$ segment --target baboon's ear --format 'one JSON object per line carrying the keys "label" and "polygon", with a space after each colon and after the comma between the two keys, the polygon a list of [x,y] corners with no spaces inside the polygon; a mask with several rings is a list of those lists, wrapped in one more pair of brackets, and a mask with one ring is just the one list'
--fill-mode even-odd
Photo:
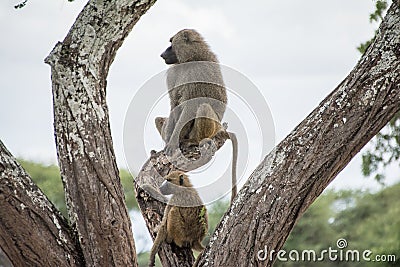
{"label": "baboon's ear", "polygon": [[184,180],[184,175],[182,174],[180,175],[179,176],[179,183],[182,187]]}

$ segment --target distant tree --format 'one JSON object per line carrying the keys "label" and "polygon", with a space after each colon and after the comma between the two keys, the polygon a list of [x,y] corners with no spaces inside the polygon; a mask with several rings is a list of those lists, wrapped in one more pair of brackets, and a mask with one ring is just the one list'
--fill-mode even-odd
{"label": "distant tree", "polygon": [[[80,14],[64,40],[57,44],[45,61],[51,66],[54,108],[54,123],[58,158],[67,201],[68,222],[33,182],[30,177],[0,141],[0,246],[15,266],[138,266],[131,226],[113,149],[106,98],[107,75],[117,50],[140,17],[154,4],[155,0],[143,1],[94,1],[90,0]],[[399,51],[400,13],[399,2],[395,1],[388,10],[375,39],[353,70],[338,87],[263,160],[243,186],[234,202],[218,225],[207,247],[200,256],[198,266],[272,266],[277,254],[263,261],[257,258],[258,252],[266,247],[276,251],[281,248],[293,227],[302,214],[363,146],[387,124],[400,109],[400,62]],[[164,204],[151,199],[136,185],[138,203],[153,237],[162,216]],[[192,266],[194,258],[190,249],[178,249],[173,245],[163,244],[159,253],[163,266]],[[156,183],[147,177],[156,177],[152,170],[163,176],[173,168],[161,150],[146,163],[136,179]]]}
{"label": "distant tree", "polygon": [[67,216],[67,210],[65,202],[64,192],[59,169],[57,165],[49,165],[45,166],[44,164],[34,162],[21,159],[18,159],[18,161],[21,165],[27,172],[31,176],[33,181],[45,194],[49,199],[66,218]]}
{"label": "distant tree", "polygon": [[[301,252],[307,250],[314,250],[317,256],[321,256],[321,251],[330,248],[337,249],[337,240],[345,238],[348,246],[342,251],[357,250],[361,252],[368,250],[372,251],[371,259],[378,255],[395,255],[397,260],[378,263],[381,267],[399,266],[400,258],[398,254],[400,250],[400,210],[398,206],[390,204],[397,201],[400,191],[400,184],[396,184],[375,193],[348,190],[340,191],[328,191],[321,195],[308,209],[290,234],[282,250],[289,252],[293,250]],[[337,262],[325,257],[324,261],[311,262],[307,261],[276,261],[273,267],[299,267],[303,266],[312,267],[326,266],[328,267],[339,266],[347,267],[378,266],[374,261],[369,262],[362,260],[358,262],[350,261]]]}
{"label": "distant tree", "polygon": [[[58,166],[52,164],[50,165],[46,165],[39,163],[21,159],[18,159],[18,161],[31,177],[32,179],[44,193],[49,199],[66,218],[68,217],[67,210],[62,182]],[[134,191],[131,185],[132,185],[133,178],[129,172],[121,168],[120,173],[121,183],[122,183],[127,206],[129,210],[134,208],[138,208],[136,200],[134,195]]]}
{"label": "distant tree", "polygon": [[375,179],[380,183],[384,183],[385,174],[385,167],[391,164],[396,162],[400,165],[400,113],[397,113],[383,129],[372,139],[370,143],[371,147],[367,151],[363,153],[362,158],[362,173],[366,176],[374,175]]}
{"label": "distant tree", "polygon": [[[356,195],[352,205],[338,213],[333,224],[334,229],[339,234],[338,238],[344,238],[348,241],[349,249],[356,249],[361,251],[368,250],[372,250],[371,260],[377,255],[395,255],[396,261],[379,262],[379,266],[399,266],[400,262],[399,252],[400,250],[400,209],[398,205],[392,205],[398,200],[400,193],[400,184],[395,184],[376,193],[364,193]],[[377,262],[353,262],[346,265],[350,267],[376,266]]]}

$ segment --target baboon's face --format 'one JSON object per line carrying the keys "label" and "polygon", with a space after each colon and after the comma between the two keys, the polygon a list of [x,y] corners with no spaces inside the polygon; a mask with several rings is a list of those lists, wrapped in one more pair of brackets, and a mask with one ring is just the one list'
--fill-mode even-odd
{"label": "baboon's face", "polygon": [[165,61],[166,64],[178,64],[179,62],[175,49],[173,44],[173,40],[178,38],[177,36],[179,33],[169,39],[171,44],[161,55],[161,56]]}
{"label": "baboon's face", "polygon": [[197,31],[190,29],[185,29],[180,31],[172,37],[170,38],[171,46],[166,49],[161,55],[161,56],[165,61],[166,64],[177,64],[192,61],[193,54],[198,52],[198,45],[204,42],[201,36]]}
{"label": "baboon's face", "polygon": [[172,45],[166,49],[161,55],[162,58],[164,59],[166,64],[174,64],[178,63],[177,55],[176,54],[172,46]]}
{"label": "baboon's face", "polygon": [[179,190],[182,190],[183,187],[190,187],[190,182],[189,184],[188,178],[184,173],[175,171],[177,172],[172,172],[172,173],[165,177],[165,181],[163,183],[160,187],[160,191],[163,195],[167,195],[174,194]]}

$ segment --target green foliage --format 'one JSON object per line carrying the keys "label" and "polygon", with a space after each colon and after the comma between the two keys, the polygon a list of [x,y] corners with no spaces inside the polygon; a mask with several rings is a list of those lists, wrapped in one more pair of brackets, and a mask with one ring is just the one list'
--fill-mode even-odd
{"label": "green foliage", "polygon": [[370,176],[374,174],[375,179],[382,184],[385,177],[384,171],[386,166],[390,164],[395,162],[399,162],[400,157],[400,111],[394,117],[374,138],[370,143],[371,147],[362,155],[362,172],[364,176]]}
{"label": "green foliage", "polygon": [[362,54],[364,54],[367,49],[372,42],[374,41],[375,37],[373,37],[373,38],[369,40],[364,43],[361,43],[357,48],[358,51]]}
{"label": "green foliage", "polygon": [[[368,249],[373,252],[371,259],[377,255],[396,255],[400,261],[400,207],[397,203],[400,195],[400,183],[374,194],[367,192],[347,190],[337,191],[329,190],[323,193],[309,208],[299,221],[289,236],[283,248],[287,252],[294,250],[300,251],[307,250],[315,250],[317,253],[327,248],[337,249],[336,241],[344,237],[348,243],[348,249],[362,251]],[[320,262],[282,262],[276,261],[274,266],[297,267],[343,266],[347,267],[376,266],[376,262],[368,263],[364,261],[356,262],[337,262],[327,260]],[[212,234],[229,206],[229,201],[219,201],[212,204],[209,208],[209,233]],[[398,262],[386,262],[379,265],[383,267],[388,266],[398,266]],[[149,254],[145,254],[143,264],[138,266],[145,266]],[[204,243],[210,242],[208,236]]]}
{"label": "green foliage", "polygon": [[[397,255],[397,267],[400,262],[400,206],[396,204],[398,201],[400,193],[400,184],[397,184],[374,194],[366,193],[356,197],[355,205],[339,213],[336,218],[335,223],[335,227],[338,233],[349,241],[349,246],[354,249],[363,250],[369,249],[373,252],[373,257],[376,255]],[[376,266],[376,263],[369,263],[361,262],[350,266]],[[378,266],[396,266],[388,262],[382,263]]]}
{"label": "green foliage", "polygon": [[[375,22],[379,22],[383,20],[383,15],[386,10],[388,6],[388,4],[386,0],[377,0],[375,6],[375,10],[374,12],[370,14],[370,21],[371,23],[375,21]],[[365,53],[366,50],[370,44],[374,41],[375,37],[372,38],[364,43],[361,43],[357,48],[357,49],[361,54]],[[376,36],[376,31],[375,34]]]}
{"label": "green foliage", "polygon": [[388,6],[388,4],[386,0],[377,0],[376,3],[375,8],[376,8],[374,12],[370,14],[370,22],[374,22],[372,21],[378,22],[383,20],[383,14],[386,10]]}
{"label": "green foliage", "polygon": [[[45,165],[40,163],[36,163],[20,159],[18,160],[23,167],[29,174],[33,180],[45,194],[49,199],[60,211],[67,218],[67,211],[66,207],[63,187],[58,166],[54,165]],[[127,170],[121,169],[120,174],[121,182],[123,186],[127,205],[128,209],[137,208],[137,204],[134,193],[133,184],[133,178]]]}
{"label": "green foliage", "polygon": [[128,210],[134,209],[138,209],[138,205],[136,200],[135,195],[133,184],[133,178],[131,174],[126,170],[124,169],[120,169],[120,176],[124,191],[126,203],[128,208]]}
{"label": "green foliage", "polygon": [[64,193],[59,168],[55,165],[45,165],[40,163],[36,163],[20,159],[18,161],[22,166],[28,173],[36,184],[46,195],[49,199],[60,211],[64,216],[67,216],[67,211],[65,203]]}
{"label": "green foliage", "polygon": [[208,226],[209,224],[208,234],[205,239],[204,238],[203,244],[208,244],[211,236],[214,232],[216,227],[227,210],[229,206],[229,202],[224,200],[219,200],[208,207]]}
{"label": "green foliage", "polygon": [[[321,250],[330,248],[337,249],[336,241],[341,238],[346,239],[348,246],[342,251],[353,250],[357,250],[361,253],[365,250],[371,250],[373,254],[369,257],[373,260],[376,255],[396,255],[396,262],[381,262],[378,266],[399,266],[400,262],[400,207],[397,203],[400,195],[400,184],[396,184],[381,191],[373,194],[368,192],[354,191],[341,191],[337,192],[331,191],[326,192],[315,201],[299,221],[288,238],[283,248],[287,252],[294,250],[300,251],[307,250],[315,250],[318,257]],[[295,261],[281,262],[277,261],[274,266],[296,267],[303,266],[347,266],[352,267],[371,266],[377,266],[376,262],[330,261],[325,256],[325,261],[321,262],[293,262]]]}
{"label": "green foliage", "polygon": [[330,219],[334,217],[334,211],[331,203],[336,200],[337,197],[334,192],[328,192],[321,197],[318,198],[302,217],[289,236],[283,248],[289,250],[294,249],[301,250],[312,249],[319,251],[327,247],[330,241],[335,240],[335,233],[331,224],[329,224]]}
{"label": "green foliage", "polygon": [[[138,263],[138,267],[148,267],[149,262],[150,252],[145,252],[141,253],[138,253],[137,256]],[[162,265],[160,261],[158,256],[156,256],[155,261],[155,267],[162,267]]]}
{"label": "green foliage", "polygon": [[[400,184],[386,188],[376,193],[357,191],[328,191],[321,195],[311,206],[299,221],[288,238],[283,248],[286,251],[296,250],[300,251],[313,249],[317,252],[330,247],[337,250],[336,241],[341,238],[345,238],[348,243],[348,249],[362,251],[366,249],[373,251],[371,258],[377,255],[396,255],[398,262],[383,262],[378,266],[400,266],[400,207],[398,203],[400,192]],[[63,189],[58,167],[54,165],[46,165],[20,160],[22,165],[52,202],[66,215],[66,210],[64,200]],[[210,237],[229,206],[229,201],[222,200],[214,203],[208,207],[209,233],[204,243],[208,243]],[[276,262],[274,266],[296,267],[303,266],[350,266],[354,267],[369,266],[376,266],[376,263],[358,262],[331,262],[327,260],[323,262]],[[120,176],[124,189],[129,209],[137,208],[132,183],[132,176],[125,170],[121,170]],[[138,253],[139,266],[147,266],[149,253]],[[161,266],[159,262],[157,266]]]}

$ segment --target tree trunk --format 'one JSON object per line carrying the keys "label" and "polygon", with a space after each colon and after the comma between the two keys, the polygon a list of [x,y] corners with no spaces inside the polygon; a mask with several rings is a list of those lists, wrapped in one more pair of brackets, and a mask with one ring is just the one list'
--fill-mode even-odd
{"label": "tree trunk", "polygon": [[[400,16],[399,3],[394,1],[380,27],[374,42],[368,49],[354,69],[348,76],[310,115],[263,160],[240,191],[233,204],[216,229],[197,266],[271,266],[290,232],[298,219],[336,176],[372,137],[378,133],[400,109]],[[265,260],[258,260],[258,251],[263,251],[268,254]],[[268,253],[275,251],[270,258]]]}
{"label": "tree trunk", "polygon": [[73,235],[67,223],[34,184],[2,145],[0,151],[0,186],[1,228],[0,245],[15,266],[137,266],[137,261],[132,231],[113,149],[106,98],[106,80],[109,68],[119,47],[140,17],[154,4],[155,0],[137,1],[117,1],[89,1],[78,17],[64,41],[57,44],[45,61],[51,66],[54,107],[54,123],[58,158],[64,185],[71,228],[77,233]]}
{"label": "tree trunk", "polygon": [[32,181],[28,175],[0,141],[0,244],[1,248],[12,262],[14,266],[84,266],[84,262],[81,256],[81,250],[77,242],[74,233],[70,228],[66,220],[56,209],[36,185]]}
{"label": "tree trunk", "polygon": [[65,190],[69,216],[72,226],[77,229],[86,264],[90,266],[137,266],[136,255],[131,226],[124,198],[124,193],[119,177],[119,172],[116,164],[109,124],[109,116],[106,101],[106,80],[109,68],[114,59],[117,50],[140,16],[146,12],[156,0],[151,1],[89,1],[79,16],[62,43],[58,43],[45,61],[52,67],[52,77],[56,141],[60,168]]}

